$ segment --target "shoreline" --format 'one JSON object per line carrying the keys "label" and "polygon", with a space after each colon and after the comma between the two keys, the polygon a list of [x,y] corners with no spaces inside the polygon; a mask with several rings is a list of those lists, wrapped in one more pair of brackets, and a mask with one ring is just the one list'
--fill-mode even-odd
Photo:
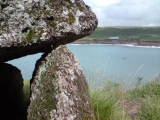
{"label": "shoreline", "polygon": [[98,40],[79,40],[75,41],[69,44],[105,44],[120,45],[124,45],[139,46],[149,46],[160,47],[160,42],[135,42],[121,41],[112,41]]}

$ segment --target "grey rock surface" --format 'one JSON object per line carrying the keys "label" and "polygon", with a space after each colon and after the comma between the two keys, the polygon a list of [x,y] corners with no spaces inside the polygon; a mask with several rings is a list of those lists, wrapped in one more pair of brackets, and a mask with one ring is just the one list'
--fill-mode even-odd
{"label": "grey rock surface", "polygon": [[23,79],[21,73],[21,71],[17,68],[16,67],[6,63],[2,63],[4,64],[0,64],[0,120],[24,120],[25,114],[23,106]]}
{"label": "grey rock surface", "polygon": [[90,100],[90,97],[88,91],[88,86],[85,78],[83,74],[80,66],[76,57],[68,50],[66,46],[61,46],[54,50],[50,53],[42,56],[42,58],[37,62],[37,66],[35,70],[36,72],[35,76],[33,76],[34,81],[33,82],[31,88],[32,93],[31,98],[31,102],[28,111],[28,115],[27,119],[30,120],[85,120],[94,120],[95,118],[94,114]]}
{"label": "grey rock surface", "polygon": [[4,62],[21,57],[26,55],[33,54],[40,52],[46,52],[50,51],[60,45],[63,45],[74,41],[78,39],[91,34],[97,26],[98,22],[96,15],[92,12],[91,8],[84,3],[83,0],[0,0],[0,62]]}

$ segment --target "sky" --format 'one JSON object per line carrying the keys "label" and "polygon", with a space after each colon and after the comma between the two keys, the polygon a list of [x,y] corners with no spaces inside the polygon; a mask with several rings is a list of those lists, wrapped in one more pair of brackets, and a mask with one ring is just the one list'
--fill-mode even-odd
{"label": "sky", "polygon": [[83,0],[87,5],[91,7],[91,8],[97,16],[99,22],[98,26],[160,26],[160,0]]}

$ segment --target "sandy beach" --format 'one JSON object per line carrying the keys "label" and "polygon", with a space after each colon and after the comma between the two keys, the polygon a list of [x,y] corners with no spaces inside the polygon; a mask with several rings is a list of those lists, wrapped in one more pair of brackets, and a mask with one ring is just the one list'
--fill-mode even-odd
{"label": "sandy beach", "polygon": [[71,43],[74,44],[124,44],[138,46],[153,46],[160,47],[160,42],[133,42],[119,41],[112,41],[98,40],[78,40]]}

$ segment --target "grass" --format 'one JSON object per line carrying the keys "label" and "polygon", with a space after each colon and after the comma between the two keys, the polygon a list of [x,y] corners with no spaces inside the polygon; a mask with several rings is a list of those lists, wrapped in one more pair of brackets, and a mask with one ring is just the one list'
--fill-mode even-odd
{"label": "grass", "polygon": [[120,104],[122,100],[126,98],[127,95],[128,97],[128,92],[120,88],[119,84],[115,83],[107,82],[106,86],[104,88],[100,88],[94,89],[96,88],[90,88],[89,92],[90,94],[91,100],[97,120],[129,120],[129,116],[128,118],[126,114],[125,114],[123,109],[122,108]]}
{"label": "grass", "polygon": [[[143,85],[139,84],[135,86],[136,87],[132,89],[124,88],[120,83],[108,81],[107,82],[102,88],[95,88],[92,86],[89,87],[89,91],[92,103],[96,117],[97,120],[160,120],[160,82],[159,78],[154,80],[148,81],[147,83]],[[25,99],[27,100],[29,97],[29,83],[28,81],[24,81],[24,87]]]}
{"label": "grass", "polygon": [[28,101],[28,99],[30,95],[30,81],[28,80],[24,80],[24,85],[23,89],[24,93],[24,101]]}
{"label": "grass", "polygon": [[[28,80],[24,80],[24,85],[23,89],[24,97],[23,99],[24,103],[24,107],[25,111],[27,111],[29,103],[30,103],[29,96],[30,98],[30,81]],[[27,114],[27,113],[26,112],[26,114]]]}
{"label": "grass", "polygon": [[159,96],[160,98],[160,82],[155,80],[151,81],[142,86],[140,85],[136,87],[136,88],[132,90],[130,96],[131,94],[131,98],[144,99],[150,97],[151,98],[157,96]]}
{"label": "grass", "polygon": [[146,97],[145,99],[142,99],[142,104],[141,109],[139,113],[139,117],[143,120],[160,120],[160,97],[158,96],[154,96],[150,97]]}

